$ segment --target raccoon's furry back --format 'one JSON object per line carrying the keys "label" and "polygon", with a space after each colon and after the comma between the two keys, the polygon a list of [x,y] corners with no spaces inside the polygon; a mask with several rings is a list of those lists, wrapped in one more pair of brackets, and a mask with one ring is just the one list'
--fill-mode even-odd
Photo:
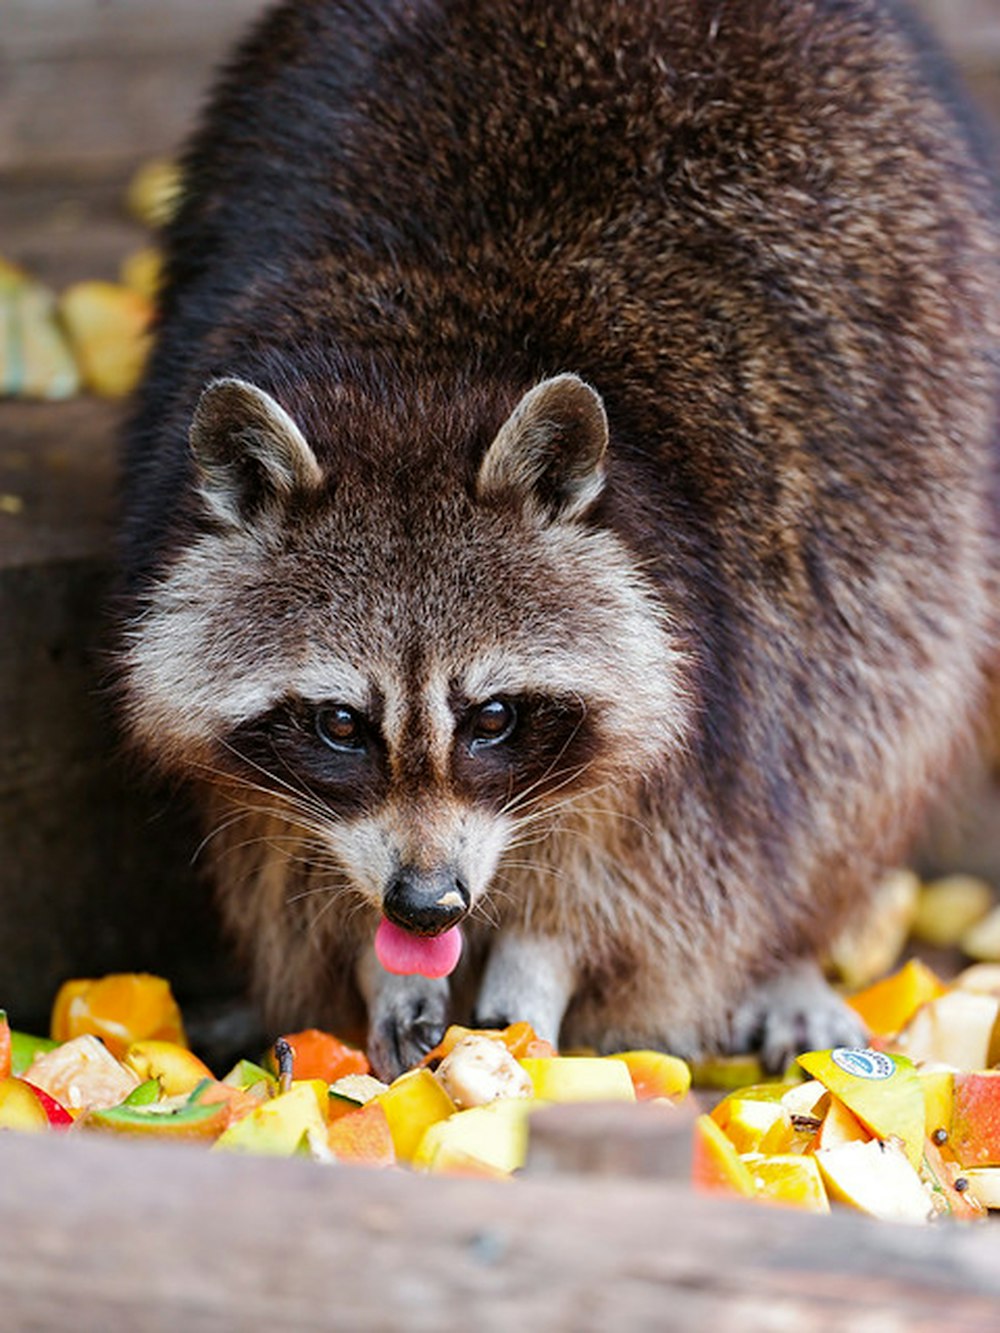
{"label": "raccoon's furry back", "polygon": [[[905,845],[925,798],[970,727],[997,642],[997,250],[993,192],[965,119],[900,9],[874,0],[769,0],[691,5],[687,0],[405,0],[298,0],[269,14],[225,73],[185,161],[185,200],[167,238],[167,276],[157,348],[130,433],[124,528],[129,633],[123,684],[136,731],[162,762],[199,773],[228,735],[206,737],[193,766],[165,707],[156,713],[138,685],[178,561],[211,539],[186,437],[203,386],[233,375],[270,393],[306,436],[321,467],[359,515],[379,503],[378,486],[408,489],[410,524],[443,525],[442,491],[469,492],[487,447],[523,394],[544,377],[572,371],[600,392],[611,428],[605,488],[580,524],[611,535],[671,627],[684,719],[651,759],[636,727],[616,758],[617,785],[559,811],[542,837],[501,865],[493,910],[499,920],[578,937],[584,973],[567,1031],[584,1039],[717,1037],[733,998],[780,959],[812,951]],[[357,945],[367,919],[303,911],[318,874],[284,852],[264,824],[239,823],[217,865],[227,916],[276,1006],[294,939],[306,940],[326,972]],[[241,601],[217,639],[220,676],[189,674],[191,696],[224,678],[221,644],[250,643],[299,614],[312,565],[288,558],[284,594]],[[579,659],[579,693],[612,678],[616,647]],[[536,548],[523,546],[525,624],[547,594],[529,576]],[[487,604],[465,621],[470,654],[493,639]],[[304,505],[290,519],[301,556],[316,509]],[[231,578],[222,546],[205,556],[205,577]],[[573,612],[593,593],[583,582],[558,592]],[[348,566],[362,606],[371,575],[360,561]],[[304,984],[297,1016],[314,1016],[316,978]],[[183,712],[186,665],[172,674]],[[433,642],[442,610],[420,627]]]}

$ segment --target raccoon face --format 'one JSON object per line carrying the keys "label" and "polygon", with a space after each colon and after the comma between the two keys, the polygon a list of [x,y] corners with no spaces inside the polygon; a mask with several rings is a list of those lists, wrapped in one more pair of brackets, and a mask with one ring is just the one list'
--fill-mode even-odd
{"label": "raccoon face", "polygon": [[585,518],[601,489],[608,429],[599,395],[574,376],[563,375],[529,390],[496,436],[471,479],[433,465],[409,470],[407,482],[371,466],[323,469],[296,423],[267,393],[239,380],[218,380],[203,393],[191,431],[202,501],[215,523],[164,574],[131,632],[125,663],[129,716],[138,743],[167,767],[222,783],[249,807],[278,806],[370,905],[415,934],[435,934],[453,924],[483,896],[508,845],[538,837],[594,789],[636,780],[677,747],[685,726],[684,663],[663,608],[617,537]]}

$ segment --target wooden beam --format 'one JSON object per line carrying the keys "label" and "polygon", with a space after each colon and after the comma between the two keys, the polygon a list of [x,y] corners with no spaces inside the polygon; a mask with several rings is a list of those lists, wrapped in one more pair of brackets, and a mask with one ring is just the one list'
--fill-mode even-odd
{"label": "wooden beam", "polygon": [[994,1229],[939,1226],[922,1230],[876,1223],[844,1214],[823,1218],[693,1196],[682,1186],[603,1179],[452,1180],[287,1161],[239,1158],[178,1146],[7,1134],[0,1137],[0,1304],[4,1327],[211,1331],[236,1329],[475,1330],[738,1329],[996,1329],[1000,1279]]}

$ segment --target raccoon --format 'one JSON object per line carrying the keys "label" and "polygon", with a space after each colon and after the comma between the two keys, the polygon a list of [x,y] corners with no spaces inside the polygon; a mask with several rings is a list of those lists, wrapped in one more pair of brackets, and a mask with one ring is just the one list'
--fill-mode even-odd
{"label": "raccoon", "polygon": [[166,275],[155,351],[127,435],[119,660],[123,714],[137,750],[199,791],[217,900],[271,1026],[365,1024],[374,1068],[389,1078],[427,1052],[451,1018],[486,1024],[526,1018],[545,1039],[603,1050],[648,1045],[682,1053],[757,1048],[772,1068],[798,1048],[860,1041],[858,1023],[822,979],[816,955],[906,847],[927,798],[969,736],[997,650],[997,230],[987,153],[909,13],[881,0],[294,0],[268,12],[224,71],[184,159],[182,205],[166,236]]}

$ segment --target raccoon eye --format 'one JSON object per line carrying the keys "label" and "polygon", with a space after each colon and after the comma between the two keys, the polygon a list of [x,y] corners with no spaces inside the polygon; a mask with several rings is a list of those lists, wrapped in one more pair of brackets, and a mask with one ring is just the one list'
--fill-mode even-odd
{"label": "raccoon eye", "polygon": [[364,726],[361,718],[352,708],[338,705],[324,708],[318,711],[315,718],[315,728],[318,736],[325,744],[336,750],[344,750],[355,751],[364,749]]}
{"label": "raccoon eye", "polygon": [[475,715],[472,726],[472,746],[490,745],[505,741],[512,733],[517,720],[517,714],[513,705],[505,700],[497,698],[490,700],[481,706]]}

